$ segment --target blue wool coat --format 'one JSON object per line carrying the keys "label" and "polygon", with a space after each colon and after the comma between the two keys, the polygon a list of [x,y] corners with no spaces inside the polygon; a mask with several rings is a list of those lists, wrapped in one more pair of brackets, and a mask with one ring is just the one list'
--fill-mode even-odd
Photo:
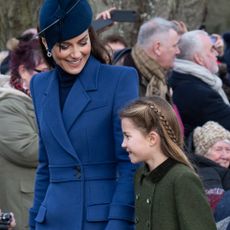
{"label": "blue wool coat", "polygon": [[102,64],[94,58],[90,57],[84,68],[73,85],[64,105],[63,111],[60,111],[58,78],[56,70],[34,76],[31,82],[31,92],[35,107],[40,136],[39,161],[36,178],[34,204],[30,211],[30,229],[44,230],[100,230],[104,229],[111,230],[133,229],[134,202],[133,193],[133,175],[136,167],[129,162],[127,153],[121,148],[122,136],[118,111],[129,101],[137,97],[138,91],[137,73],[134,69],[127,67],[121,67]]}

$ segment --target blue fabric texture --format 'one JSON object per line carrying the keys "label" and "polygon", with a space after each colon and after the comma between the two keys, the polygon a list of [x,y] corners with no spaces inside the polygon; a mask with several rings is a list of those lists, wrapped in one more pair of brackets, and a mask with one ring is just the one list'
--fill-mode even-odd
{"label": "blue fabric texture", "polygon": [[30,213],[30,229],[43,230],[106,230],[123,230],[134,229],[134,201],[133,178],[137,166],[131,163],[125,150],[121,148],[122,134],[119,114],[119,110],[128,102],[138,97],[138,80],[137,73],[134,68],[106,65],[101,63],[91,56],[87,62],[85,67],[78,75],[67,97],[62,112],[60,108],[59,100],[58,73],[56,69],[46,73],[42,73],[32,78],[31,83],[31,91],[39,128],[39,164],[36,175],[34,203]]}

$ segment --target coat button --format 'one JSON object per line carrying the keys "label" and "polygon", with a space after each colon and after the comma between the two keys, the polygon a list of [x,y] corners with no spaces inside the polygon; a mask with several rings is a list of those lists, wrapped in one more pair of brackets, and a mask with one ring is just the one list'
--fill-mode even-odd
{"label": "coat button", "polygon": [[150,226],[150,221],[147,221],[146,224],[146,225],[149,230]]}
{"label": "coat button", "polygon": [[78,178],[76,179],[79,179],[81,178],[81,167],[80,166],[76,166],[75,171],[76,169],[76,174],[74,175]]}
{"label": "coat button", "polygon": [[147,204],[150,204],[151,203],[151,199],[149,198],[147,198],[146,201]]}
{"label": "coat button", "polygon": [[135,197],[137,201],[138,199],[139,201],[140,196],[139,192],[138,195],[137,193]]}

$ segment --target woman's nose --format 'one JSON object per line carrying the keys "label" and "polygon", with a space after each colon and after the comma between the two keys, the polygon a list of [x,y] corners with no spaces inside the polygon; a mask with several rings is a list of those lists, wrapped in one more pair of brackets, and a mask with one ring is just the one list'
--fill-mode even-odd
{"label": "woman's nose", "polygon": [[126,146],[124,138],[121,145],[123,149],[124,148],[126,147]]}
{"label": "woman's nose", "polygon": [[72,51],[71,49],[71,54],[70,54],[72,58],[79,58],[81,55],[80,49],[77,47],[73,47]]}

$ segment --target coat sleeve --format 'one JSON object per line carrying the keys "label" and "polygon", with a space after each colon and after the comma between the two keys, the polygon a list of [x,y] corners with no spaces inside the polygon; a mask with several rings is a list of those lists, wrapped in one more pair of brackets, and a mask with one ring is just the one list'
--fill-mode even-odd
{"label": "coat sleeve", "polygon": [[[36,228],[35,227],[35,219],[42,202],[44,199],[49,183],[49,179],[48,160],[47,155],[40,132],[39,123],[38,118],[37,121],[39,132],[39,159],[39,164],[36,173],[35,186],[34,197],[34,201],[33,206],[30,210],[29,215],[29,225],[31,230]],[[35,110],[36,115],[37,115],[36,104],[36,97],[34,91],[34,79],[36,79],[37,78],[32,78],[31,83],[31,94],[33,99]]]}
{"label": "coat sleeve", "polygon": [[22,167],[35,168],[37,165],[38,141],[38,137],[37,130],[32,127],[31,123],[32,117],[29,119],[23,104],[18,100],[8,98],[6,103],[0,105],[0,120],[1,126],[0,133],[0,137],[1,155],[6,159],[14,164],[18,165]]}
{"label": "coat sleeve", "polygon": [[215,230],[216,228],[215,222],[208,202],[205,194],[200,180],[197,175],[191,172],[184,172],[176,178],[175,185],[175,190],[174,190],[176,202],[176,209],[180,227],[180,229],[187,230]]}
{"label": "coat sleeve", "polygon": [[109,217],[109,221],[107,225],[106,230],[125,229],[133,229],[134,213],[134,196],[133,175],[136,170],[136,166],[132,164],[129,160],[127,152],[121,148],[122,138],[123,138],[120,121],[119,115],[119,111],[125,104],[134,99],[138,97],[138,87],[137,74],[135,69],[127,68],[121,75],[119,82],[117,86],[116,91],[114,98],[113,117],[113,121],[114,137],[116,157],[118,163],[117,166],[117,170],[118,178],[116,188],[114,192],[113,199],[110,208]]}

